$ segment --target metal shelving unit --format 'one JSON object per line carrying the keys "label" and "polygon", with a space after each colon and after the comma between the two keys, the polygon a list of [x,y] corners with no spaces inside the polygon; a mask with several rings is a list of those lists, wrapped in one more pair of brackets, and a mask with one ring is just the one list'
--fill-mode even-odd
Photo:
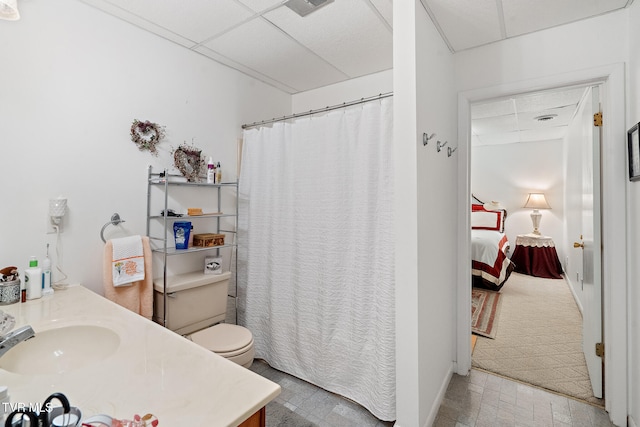
{"label": "metal shelving unit", "polygon": [[[183,176],[178,174],[169,174],[166,169],[161,172],[153,172],[152,166],[149,166],[147,184],[147,215],[146,234],[151,242],[157,243],[152,245],[152,252],[161,254],[162,258],[163,301],[163,312],[162,325],[166,327],[167,319],[166,313],[167,301],[166,285],[167,281],[167,266],[169,257],[188,254],[197,252],[216,251],[216,255],[220,255],[220,250],[226,248],[232,248],[230,256],[234,259],[235,281],[237,285],[237,253],[234,257],[234,249],[237,250],[237,241],[236,237],[238,224],[237,220],[238,214],[238,182],[225,182],[213,184],[200,182],[191,182],[185,181]],[[170,187],[203,187],[217,192],[217,210],[220,211],[222,206],[222,192],[224,188],[230,188],[235,191],[235,213],[206,214],[195,216],[167,216]],[[177,249],[170,244],[173,229],[172,225],[174,221],[192,220],[190,219],[215,220],[216,233],[227,233],[233,235],[233,242],[229,243],[225,240],[225,244],[211,247],[191,247],[187,249]],[[162,189],[164,195],[163,208],[164,215],[152,215],[152,191],[154,187]],[[161,221],[162,236],[151,236],[151,227],[152,221]],[[222,218],[233,218],[233,230],[221,229],[221,222]]]}

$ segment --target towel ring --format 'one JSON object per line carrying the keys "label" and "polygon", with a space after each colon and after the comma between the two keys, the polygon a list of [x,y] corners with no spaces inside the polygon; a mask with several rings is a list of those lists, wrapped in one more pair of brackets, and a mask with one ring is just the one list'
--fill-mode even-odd
{"label": "towel ring", "polygon": [[111,220],[105,224],[103,226],[100,232],[100,236],[103,242],[106,243],[106,241],[104,237],[104,232],[107,226],[112,225],[116,226],[124,222],[126,222],[125,221],[121,219],[118,213],[114,213],[111,217]]}

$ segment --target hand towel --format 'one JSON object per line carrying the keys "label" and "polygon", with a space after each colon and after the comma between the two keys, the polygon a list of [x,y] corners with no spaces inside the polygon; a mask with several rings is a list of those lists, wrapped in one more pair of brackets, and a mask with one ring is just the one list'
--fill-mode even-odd
{"label": "hand towel", "polygon": [[141,236],[129,236],[131,237],[120,238],[112,240],[112,266],[113,286],[117,287],[122,286],[129,286],[133,283],[144,279],[145,275],[144,266],[144,259]]}
{"label": "hand towel", "polygon": [[151,320],[153,313],[153,293],[152,254],[148,236],[141,236],[143,250],[145,278],[128,286],[114,287],[112,274],[113,270],[112,259],[113,261],[113,245],[112,240],[108,240],[105,245],[104,251],[103,274],[103,284],[104,296],[108,299],[122,306]]}

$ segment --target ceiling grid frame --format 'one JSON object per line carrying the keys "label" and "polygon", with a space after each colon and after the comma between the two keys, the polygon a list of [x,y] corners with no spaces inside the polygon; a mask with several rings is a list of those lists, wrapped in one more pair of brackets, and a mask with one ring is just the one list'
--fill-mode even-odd
{"label": "ceiling grid frame", "polygon": [[[392,69],[392,49],[393,23],[392,18],[393,0],[337,0],[310,14],[323,13],[330,17],[308,20],[316,25],[305,23],[303,39],[315,41],[310,45],[299,39],[301,25],[299,20],[297,32],[293,34],[287,26],[272,21],[266,16],[285,7],[284,0],[192,0],[185,6],[166,0],[78,0],[86,4],[142,29],[291,94],[305,91],[354,78]],[[450,52],[454,53],[502,40],[600,15],[631,6],[634,0],[591,0],[588,4],[582,0],[564,0],[560,3],[553,0],[419,0]],[[259,62],[244,54],[250,63],[243,63],[242,58],[231,55],[230,40],[226,41],[226,53],[211,48],[211,42],[233,33],[243,37],[243,32],[235,31],[259,19],[266,22],[305,53],[299,57],[282,58],[282,51],[278,60],[283,71],[275,75],[266,71],[275,67],[264,54]],[[361,24],[356,30],[344,29],[342,36],[352,51],[339,52],[338,37],[332,39],[320,23],[324,21],[346,26],[355,23]],[[347,20],[341,14],[344,7],[334,7],[341,2],[365,6],[376,19],[367,14],[367,25],[358,22],[359,15],[355,14]],[[298,67],[295,62],[308,60],[321,66]],[[299,76],[285,70],[303,69],[308,75]],[[370,40],[371,34],[383,42],[384,47]],[[316,43],[313,34],[318,34],[323,41]],[[270,49],[264,43],[258,49]],[[336,54],[324,55],[334,49]],[[278,37],[272,37],[271,42],[277,42]]]}

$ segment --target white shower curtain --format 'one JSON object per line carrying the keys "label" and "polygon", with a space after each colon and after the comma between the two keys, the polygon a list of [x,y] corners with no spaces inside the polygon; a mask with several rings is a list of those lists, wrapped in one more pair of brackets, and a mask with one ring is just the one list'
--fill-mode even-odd
{"label": "white shower curtain", "polygon": [[239,193],[238,306],[239,322],[249,328],[254,336],[257,355],[274,367],[356,401],[382,420],[395,420],[395,324],[393,219],[392,98],[386,98],[286,123],[245,131]]}

